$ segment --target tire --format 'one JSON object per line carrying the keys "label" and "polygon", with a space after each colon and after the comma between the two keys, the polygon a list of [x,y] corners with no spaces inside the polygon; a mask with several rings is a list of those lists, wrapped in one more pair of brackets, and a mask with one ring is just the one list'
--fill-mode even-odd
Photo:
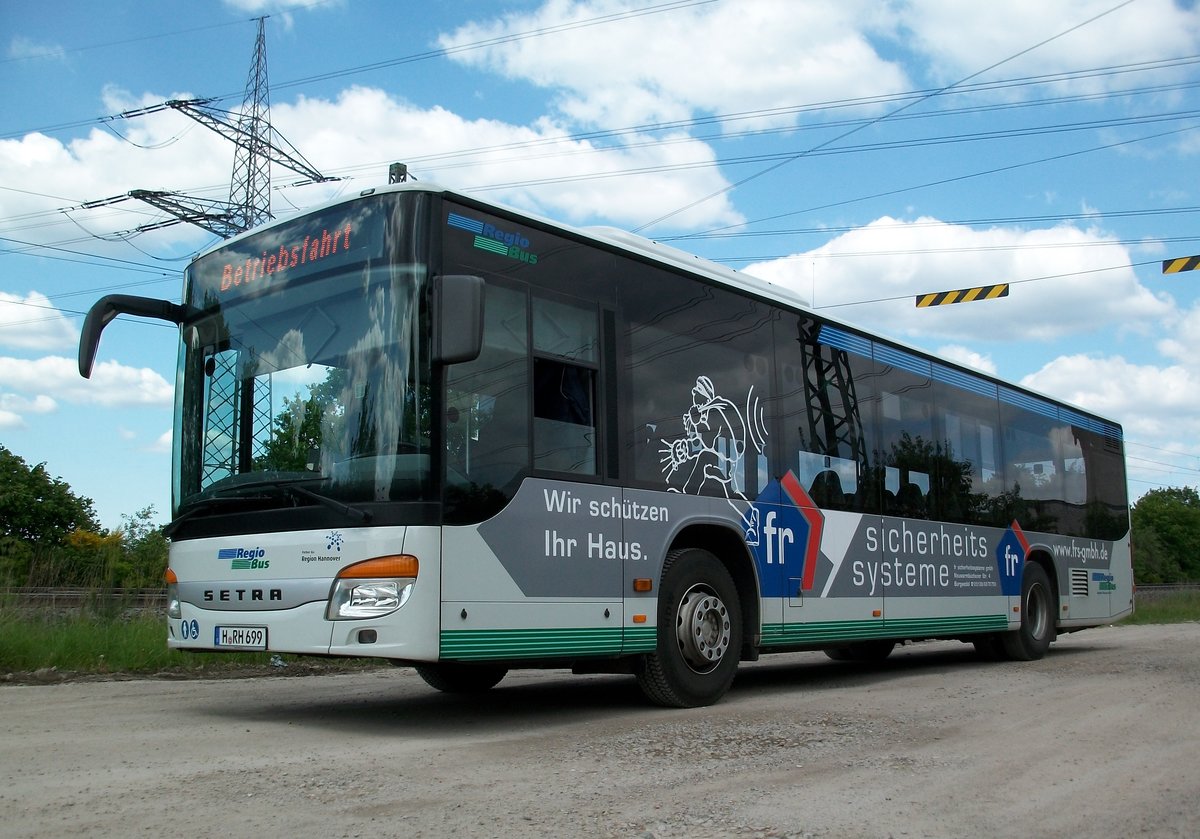
{"label": "tire", "polygon": [[1053,590],[1045,570],[1039,564],[1026,562],[1022,578],[1021,605],[1022,624],[1018,630],[1004,633],[1000,639],[1008,659],[1019,661],[1029,661],[1041,659],[1056,636],[1055,625],[1056,616],[1054,603]]}
{"label": "tire", "polygon": [[486,692],[500,682],[508,672],[506,668],[493,665],[472,665],[449,662],[415,664],[414,667],[420,677],[431,687],[442,692],[456,694],[470,694]]}
{"label": "tire", "polygon": [[829,659],[836,661],[871,663],[883,661],[890,655],[896,645],[895,641],[887,639],[874,640],[858,642],[843,646],[823,650]]}
{"label": "tire", "polygon": [[726,693],[737,671],[742,643],[741,609],[736,587],[728,571],[714,555],[701,549],[684,549],[670,552],[664,563],[658,601],[657,644],[655,652],[644,656],[635,669],[640,688],[651,702],[668,707],[696,707],[714,704]]}

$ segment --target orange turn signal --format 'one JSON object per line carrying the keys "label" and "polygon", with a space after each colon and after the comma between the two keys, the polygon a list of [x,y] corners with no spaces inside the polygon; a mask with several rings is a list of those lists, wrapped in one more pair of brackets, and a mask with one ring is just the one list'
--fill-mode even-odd
{"label": "orange turn signal", "polygon": [[343,579],[390,578],[417,578],[419,563],[415,556],[407,555],[390,555],[370,559],[350,565],[339,572],[336,577]]}
{"label": "orange turn signal", "polygon": [[177,574],[171,568],[167,568],[164,575],[164,580],[166,584],[178,584]]}
{"label": "orange turn signal", "polygon": [[636,624],[642,624],[647,622],[647,616],[644,614],[636,614],[632,616],[632,622]]}
{"label": "orange turn signal", "polygon": [[646,593],[652,591],[653,581],[651,578],[635,578],[633,581],[633,591],[641,593]]}

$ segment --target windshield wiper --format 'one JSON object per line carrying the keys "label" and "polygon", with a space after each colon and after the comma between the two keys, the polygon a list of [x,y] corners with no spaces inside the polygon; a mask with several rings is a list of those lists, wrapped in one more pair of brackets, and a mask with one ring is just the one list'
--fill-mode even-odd
{"label": "windshield wiper", "polygon": [[246,500],[238,496],[225,496],[223,497],[211,497],[194,501],[186,511],[181,513],[162,529],[163,536],[170,539],[184,522],[202,512],[228,505],[232,502],[240,502]]}
{"label": "windshield wiper", "polygon": [[283,484],[276,487],[281,492],[295,496],[303,497],[314,501],[349,518],[355,519],[365,524],[372,520],[374,514],[360,508],[345,504],[333,498],[312,491],[304,487],[294,484]]}
{"label": "windshield wiper", "polygon": [[373,514],[360,508],[345,504],[335,499],[308,489],[300,484],[305,483],[320,483],[329,479],[319,476],[310,477],[264,479],[231,484],[216,490],[214,494],[196,500],[182,513],[163,529],[164,535],[169,538],[187,520],[200,513],[230,504],[263,497],[262,493],[290,498],[294,500],[301,498],[315,502],[344,516],[365,524],[373,520]]}

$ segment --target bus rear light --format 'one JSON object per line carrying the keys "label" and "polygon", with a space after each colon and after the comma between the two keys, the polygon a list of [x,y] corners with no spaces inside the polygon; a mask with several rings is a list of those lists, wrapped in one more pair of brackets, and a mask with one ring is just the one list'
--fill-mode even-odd
{"label": "bus rear light", "polygon": [[395,612],[407,602],[416,580],[419,564],[416,557],[408,555],[392,555],[365,560],[342,569],[335,580],[330,595],[326,616],[327,620],[348,620],[377,618]]}

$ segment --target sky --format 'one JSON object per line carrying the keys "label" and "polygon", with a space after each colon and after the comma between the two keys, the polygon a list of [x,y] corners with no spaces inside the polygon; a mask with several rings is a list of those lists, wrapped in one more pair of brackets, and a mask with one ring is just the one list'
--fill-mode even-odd
{"label": "sky", "polygon": [[[1200,254],[1200,10],[1195,0],[886,0],[324,0],[107,0],[0,0],[0,444],[89,497],[104,528],[152,505],[159,523],[169,518],[175,333],[162,323],[123,317],[106,328],[92,379],[81,379],[75,362],[82,315],[104,293],[126,293],[179,301],[184,266],[218,238],[184,224],[136,232],[169,217],[137,200],[85,206],[138,189],[172,191],[197,199],[228,199],[234,152],[231,142],[172,108],[121,117],[174,99],[211,98],[213,107],[235,112],[243,102],[260,15],[265,20],[271,126],[320,171],[340,180],[316,185],[279,166],[272,169],[272,212],[279,218],[386,182],[389,163],[403,160],[416,178],[569,223],[621,227],[799,291],[818,311],[1102,414],[1124,425],[1131,499],[1155,488],[1200,485],[1200,271],[1163,274],[1162,260]],[[915,295],[1009,282],[1009,296],[988,301],[917,309]]]}

